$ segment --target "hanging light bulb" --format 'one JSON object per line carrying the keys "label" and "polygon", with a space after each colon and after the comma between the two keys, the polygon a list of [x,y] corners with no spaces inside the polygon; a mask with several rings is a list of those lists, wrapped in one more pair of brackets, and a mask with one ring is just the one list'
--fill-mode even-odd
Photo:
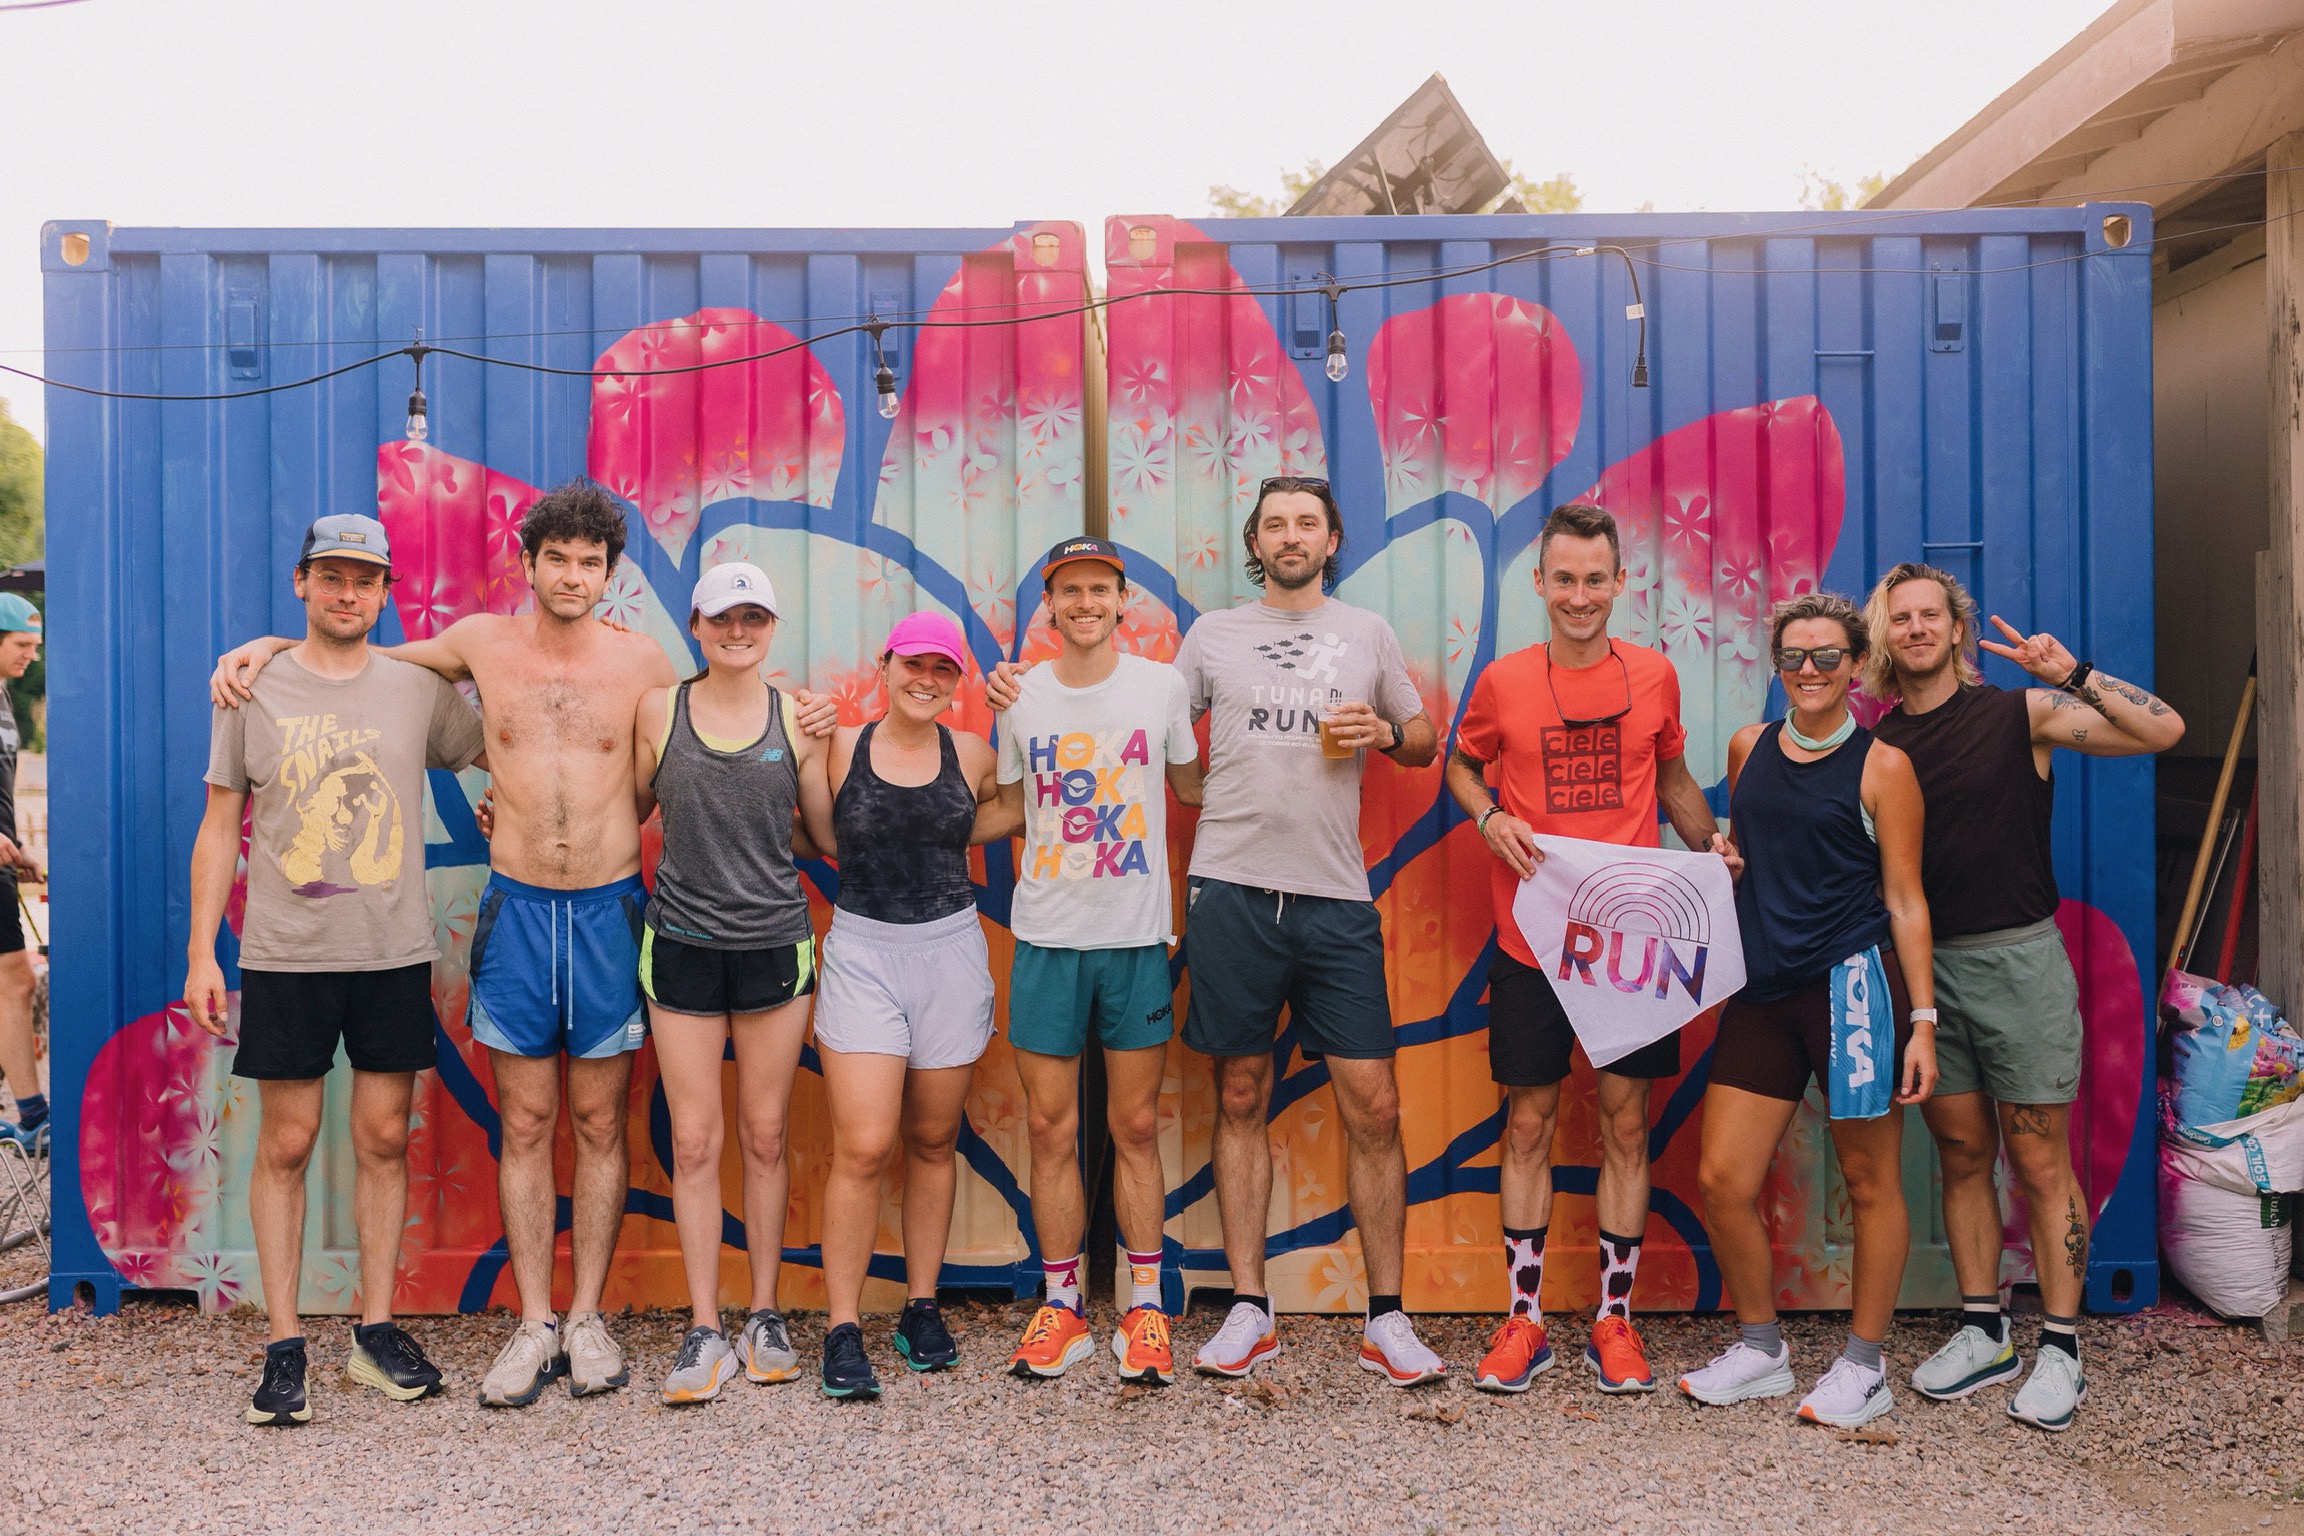
{"label": "hanging light bulb", "polygon": [[884,419],[892,420],[899,414],[899,402],[892,370],[883,362],[876,371],[875,382],[878,414]]}
{"label": "hanging light bulb", "polygon": [[1326,375],[1331,381],[1341,383],[1346,379],[1349,371],[1346,338],[1340,328],[1330,332],[1327,340]]}
{"label": "hanging light bulb", "polygon": [[408,400],[405,428],[405,437],[408,442],[421,443],[428,439],[428,415],[427,402],[421,386],[421,371],[423,359],[429,349],[422,345],[420,329],[409,352],[415,362],[415,377],[411,395]]}

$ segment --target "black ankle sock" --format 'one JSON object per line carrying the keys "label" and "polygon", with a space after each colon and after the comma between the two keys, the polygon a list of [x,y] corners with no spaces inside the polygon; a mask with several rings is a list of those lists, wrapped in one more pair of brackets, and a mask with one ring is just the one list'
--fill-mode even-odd
{"label": "black ankle sock", "polygon": [[1235,1292],[1233,1298],[1234,1305],[1244,1302],[1252,1304],[1269,1317],[1273,1314],[1269,1297],[1265,1295]]}
{"label": "black ankle sock", "polygon": [[269,1342],[266,1347],[267,1356],[276,1351],[289,1351],[304,1352],[306,1345],[304,1336],[298,1335],[285,1339]]}
{"label": "black ankle sock", "polygon": [[27,1128],[35,1127],[46,1118],[50,1110],[46,1095],[34,1093],[20,1097],[16,1100],[19,1123]]}
{"label": "black ankle sock", "polygon": [[1962,1314],[1964,1322],[1976,1326],[2004,1342],[2007,1336],[2007,1317],[2000,1305],[1998,1293],[1979,1296],[1962,1295]]}
{"label": "black ankle sock", "polygon": [[1368,1301],[1367,1320],[1372,1321],[1389,1313],[1402,1311],[1402,1297],[1398,1294],[1387,1294],[1383,1295],[1371,1294]]}
{"label": "black ankle sock", "polygon": [[2044,1313],[2039,1339],[2041,1348],[2057,1348],[2076,1361],[2079,1359],[2076,1316],[2065,1317]]}

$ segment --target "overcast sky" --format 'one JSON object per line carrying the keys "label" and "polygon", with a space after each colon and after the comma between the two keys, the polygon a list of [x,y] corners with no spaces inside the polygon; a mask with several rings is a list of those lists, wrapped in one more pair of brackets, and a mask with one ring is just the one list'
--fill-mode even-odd
{"label": "overcast sky", "polygon": [[[42,324],[36,235],[46,218],[97,218],[137,225],[972,226],[1126,213],[1205,214],[1210,183],[1275,192],[1280,168],[1339,158],[1429,73],[1442,72],[1495,151],[1536,177],[1572,172],[1591,210],[1794,207],[1806,169],[1844,181],[1905,166],[2065,41],[2103,8],[2102,0],[1607,0],[1472,4],[1446,0],[1176,0],[1137,6],[922,0],[617,0],[97,0],[15,11],[0,0],[0,362],[37,368]],[[39,431],[39,386],[0,374],[0,397]]]}

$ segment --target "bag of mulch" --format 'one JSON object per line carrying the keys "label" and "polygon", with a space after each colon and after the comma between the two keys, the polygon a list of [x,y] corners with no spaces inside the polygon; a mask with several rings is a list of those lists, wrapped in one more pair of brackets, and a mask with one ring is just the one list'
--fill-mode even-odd
{"label": "bag of mulch", "polygon": [[2208,1126],[2236,1120],[2292,1102],[2304,1095],[2304,1042],[2267,998],[2251,986],[2221,984],[2181,972],[2170,972],[2162,997],[2164,1015],[2173,1027],[2169,1040],[2170,1073],[2175,1089],[2175,1118],[2185,1126]]}
{"label": "bag of mulch", "polygon": [[2258,1318],[2285,1305],[2298,1191],[2304,1190],[2304,1101],[2292,1101],[2247,1117],[2208,1125],[2187,1125],[2179,1122],[2174,1085],[2162,1083],[2159,1178],[2162,1250],[2174,1277],[2207,1306],[2228,1318]]}

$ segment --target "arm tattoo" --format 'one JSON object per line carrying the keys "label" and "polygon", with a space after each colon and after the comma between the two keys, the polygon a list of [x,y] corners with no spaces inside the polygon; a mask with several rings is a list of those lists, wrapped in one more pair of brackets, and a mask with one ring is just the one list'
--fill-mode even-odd
{"label": "arm tattoo", "polygon": [[1483,775],[1488,765],[1484,761],[1473,756],[1459,744],[1451,750],[1452,759],[1476,774]]}
{"label": "arm tattoo", "polygon": [[2084,743],[2087,738],[2087,727],[2077,727],[2072,730],[2070,740],[2076,745]]}
{"label": "arm tattoo", "polygon": [[2146,709],[2151,715],[2162,716],[2170,713],[2169,707],[2149,693],[2133,685],[2099,672],[2092,677],[2091,681],[2116,694],[2136,707]]}
{"label": "arm tattoo", "polygon": [[2008,1130],[2010,1134],[2047,1136],[2053,1133],[2049,1110],[2044,1106],[2030,1105],[2010,1106],[2008,1113]]}
{"label": "arm tattoo", "polygon": [[2068,1268],[2075,1278],[2085,1278],[2089,1236],[2076,1198],[2068,1196],[2067,1205],[2068,1224],[2065,1239],[2065,1251]]}

